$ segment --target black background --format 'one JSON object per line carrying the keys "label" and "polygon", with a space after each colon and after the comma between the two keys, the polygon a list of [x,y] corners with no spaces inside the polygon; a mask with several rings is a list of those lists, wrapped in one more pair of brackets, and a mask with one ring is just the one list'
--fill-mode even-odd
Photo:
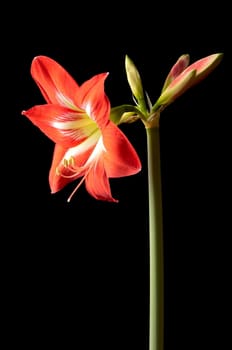
{"label": "black background", "polygon": [[127,5],[105,5],[77,4],[48,7],[41,3],[25,8],[14,8],[16,20],[12,19],[10,9],[6,14],[8,19],[3,54],[3,76],[8,75],[3,89],[8,93],[4,103],[3,127],[2,202],[2,257],[4,300],[3,298],[5,332],[8,344],[29,349],[41,348],[84,349],[148,349],[148,222],[146,144],[145,130],[141,122],[121,127],[136,149],[144,166],[138,175],[111,181],[112,194],[119,199],[119,204],[96,201],[81,187],[70,203],[66,201],[73,188],[73,184],[51,196],[48,181],[48,174],[53,154],[53,143],[20,114],[22,110],[44,102],[39,90],[30,75],[31,60],[37,55],[47,55],[59,62],[80,84],[94,75],[106,71],[110,73],[106,82],[106,92],[113,106],[133,102],[124,69],[125,54],[129,55],[139,69],[145,88],[153,102],[158,98],[163,82],[170,68],[181,54],[189,52],[191,62],[213,53],[224,52],[223,61],[204,81],[187,92],[162,113],[160,129],[164,217],[165,282],[165,349],[207,349],[214,345],[221,349],[229,346],[230,302],[229,284],[231,259],[229,245],[231,230],[229,220],[230,209],[229,180],[230,147],[229,132],[230,107],[228,62],[231,58],[229,51],[229,23],[224,5],[203,9],[199,3],[189,6],[158,7],[154,4]]}

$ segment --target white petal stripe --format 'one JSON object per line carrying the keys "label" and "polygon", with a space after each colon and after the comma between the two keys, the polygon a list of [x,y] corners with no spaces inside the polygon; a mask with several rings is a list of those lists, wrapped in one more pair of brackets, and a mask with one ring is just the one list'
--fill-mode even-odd
{"label": "white petal stripe", "polygon": [[100,130],[98,130],[95,132],[84,141],[78,145],[69,149],[68,150],[64,156],[63,159],[67,159],[67,160],[73,157],[75,158],[76,157],[81,154],[85,152],[90,148],[95,146],[98,142],[101,137],[101,133]]}

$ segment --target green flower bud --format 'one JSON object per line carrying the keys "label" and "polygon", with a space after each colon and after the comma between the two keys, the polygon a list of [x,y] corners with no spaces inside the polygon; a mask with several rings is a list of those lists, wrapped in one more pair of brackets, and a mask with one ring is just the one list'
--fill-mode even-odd
{"label": "green flower bud", "polygon": [[127,77],[128,82],[134,96],[137,100],[137,101],[144,100],[144,95],[142,83],[140,75],[136,67],[131,59],[126,55],[125,64],[126,71]]}

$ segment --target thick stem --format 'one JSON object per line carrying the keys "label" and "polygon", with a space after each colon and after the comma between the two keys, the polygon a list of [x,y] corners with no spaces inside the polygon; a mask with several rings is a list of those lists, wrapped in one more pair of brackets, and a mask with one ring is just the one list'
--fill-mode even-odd
{"label": "thick stem", "polygon": [[149,259],[150,265],[150,277],[149,314],[149,350],[163,350],[164,344],[164,277],[163,254],[163,225],[162,202],[161,179],[160,148],[160,140],[159,127],[156,126],[151,128],[146,128],[147,140],[148,170],[148,186],[149,208],[149,249],[150,255]]}

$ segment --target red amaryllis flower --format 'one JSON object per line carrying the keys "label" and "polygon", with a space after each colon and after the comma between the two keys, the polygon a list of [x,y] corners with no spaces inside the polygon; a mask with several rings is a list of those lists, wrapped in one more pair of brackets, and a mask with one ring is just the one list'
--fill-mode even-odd
{"label": "red amaryllis flower", "polygon": [[22,111],[23,115],[27,117],[49,137],[55,144],[53,159],[49,174],[49,182],[52,194],[59,191],[66,185],[77,178],[82,178],[72,193],[68,200],[69,201],[81,183],[85,182],[87,191],[96,199],[114,202],[119,201],[112,197],[109,181],[109,178],[123,177],[138,173],[141,169],[141,163],[135,150],[127,138],[115,124],[109,120],[110,110],[110,103],[104,91],[104,83],[108,73],[97,74],[79,86],[64,68],[51,58],[44,56],[38,56],[33,59],[31,67],[31,74],[47,103],[42,105],[37,105],[26,111]]}

